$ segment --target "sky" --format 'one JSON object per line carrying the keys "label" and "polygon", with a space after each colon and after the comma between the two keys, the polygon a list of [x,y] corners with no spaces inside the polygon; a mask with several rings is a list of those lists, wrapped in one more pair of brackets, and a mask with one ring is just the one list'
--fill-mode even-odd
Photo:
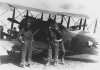
{"label": "sky", "polygon": [[[9,3],[18,4],[24,6],[26,6],[36,8],[48,10],[55,11],[68,12],[73,13],[84,14],[88,15],[90,18],[88,21],[89,24],[93,22],[94,22],[95,19],[98,19],[98,23],[100,22],[100,15],[99,17],[100,13],[100,7],[99,9],[100,5],[100,3],[99,5],[100,1],[98,0],[0,0],[0,2],[5,2]],[[7,17],[12,17],[12,13],[13,12],[9,11],[7,13],[1,16],[0,15],[0,20],[1,20],[8,25],[6,26],[9,28],[10,28],[10,24],[8,24],[6,23],[10,23],[7,21]],[[1,8],[0,10],[0,14],[4,13],[8,7],[4,8],[6,9],[2,8],[4,9]],[[99,33],[100,27],[99,28],[100,25],[99,23],[97,28],[98,33]]]}

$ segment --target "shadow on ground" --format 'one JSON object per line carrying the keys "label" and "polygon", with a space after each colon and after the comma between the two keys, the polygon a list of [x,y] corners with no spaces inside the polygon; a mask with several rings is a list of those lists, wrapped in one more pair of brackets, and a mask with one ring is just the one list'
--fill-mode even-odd
{"label": "shadow on ground", "polygon": [[[90,63],[94,63],[95,61],[90,59],[86,59],[83,57],[87,57],[87,56],[83,54],[84,55],[77,53],[71,52],[67,52],[66,56],[65,57],[65,62],[66,60],[69,61],[67,60],[76,61]],[[6,64],[11,63],[15,65],[19,66],[21,58],[20,53],[15,53],[17,54],[11,55],[0,56],[1,64]],[[33,56],[33,62],[36,62],[44,65],[46,62],[47,61],[43,59],[46,58],[47,55],[42,53],[34,53]],[[82,56],[81,57],[81,55],[82,55]]]}
{"label": "shadow on ground", "polygon": [[97,62],[97,61],[90,59],[77,58],[69,57],[65,57],[65,60],[68,60],[77,61],[89,63],[93,63]]}
{"label": "shadow on ground", "polygon": [[[6,55],[0,56],[0,64],[6,64],[11,63],[15,65],[19,66],[19,65],[21,61],[21,54],[19,53],[14,53],[16,54]],[[33,62],[36,62],[41,64],[45,64],[47,62],[43,59],[47,57],[44,55],[41,54],[43,53],[37,53],[33,54],[33,58],[32,56]]]}

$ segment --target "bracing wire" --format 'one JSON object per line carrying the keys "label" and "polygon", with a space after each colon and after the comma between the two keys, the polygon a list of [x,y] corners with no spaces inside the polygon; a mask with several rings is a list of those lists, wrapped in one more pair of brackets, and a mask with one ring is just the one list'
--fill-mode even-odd
{"label": "bracing wire", "polygon": [[3,25],[8,29],[7,27],[4,23],[4,22],[0,20]]}
{"label": "bracing wire", "polygon": [[17,8],[16,9],[22,18],[23,18],[22,14],[19,12]]}
{"label": "bracing wire", "polygon": [[7,11],[8,13],[8,10],[7,10],[0,15],[0,16],[4,15]]}

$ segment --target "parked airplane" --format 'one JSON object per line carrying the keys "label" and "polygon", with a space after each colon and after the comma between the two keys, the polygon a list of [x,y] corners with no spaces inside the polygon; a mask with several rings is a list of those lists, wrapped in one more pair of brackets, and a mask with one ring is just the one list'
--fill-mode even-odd
{"label": "parked airplane", "polygon": [[[96,54],[99,52],[95,50],[99,48],[98,44],[99,46],[99,41],[98,43],[96,36],[95,38],[95,34],[90,33],[86,31],[85,30],[86,25],[87,27],[86,22],[86,21],[89,17],[86,15],[82,14],[78,14],[63,12],[52,11],[41,9],[29,7],[17,4],[11,3],[7,2],[9,3],[4,2],[0,2],[0,4],[5,4],[11,8],[12,10],[13,8],[13,16],[12,18],[8,18],[8,20],[12,22],[11,29],[12,31],[13,25],[14,23],[18,23],[19,25],[19,22],[15,20],[15,12],[16,8],[27,10],[27,12],[26,16],[28,16],[28,10],[31,11],[41,12],[42,13],[41,18],[42,20],[43,16],[43,13],[45,13],[57,16],[59,15],[62,16],[61,21],[61,25],[63,22],[64,16],[68,16],[69,17],[68,19],[66,31],[63,31],[63,38],[66,50],[69,50],[80,53],[90,53],[95,54],[95,52],[97,52]],[[81,19],[79,24],[76,26],[70,26],[70,17],[79,17],[84,19],[84,23],[82,23],[83,20]],[[41,48],[41,49],[46,49],[47,44],[40,42],[36,42],[38,43],[33,44],[38,47],[37,50],[40,49],[40,47],[38,46],[43,45]],[[82,28],[83,26],[83,30],[81,30]]]}

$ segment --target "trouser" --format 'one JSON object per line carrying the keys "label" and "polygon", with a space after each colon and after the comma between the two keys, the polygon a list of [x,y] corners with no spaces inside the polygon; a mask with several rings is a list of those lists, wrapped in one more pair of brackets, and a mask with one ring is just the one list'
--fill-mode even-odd
{"label": "trouser", "polygon": [[59,48],[61,52],[60,55],[61,55],[60,58],[63,59],[65,55],[65,50],[64,46],[63,41],[56,42],[52,41],[49,42],[48,55],[48,59],[50,62],[53,57],[52,57],[54,54],[54,59],[57,60],[59,55]]}
{"label": "trouser", "polygon": [[32,57],[32,41],[30,40],[25,40],[24,43],[22,50],[22,57],[21,62],[24,63],[25,63],[27,59],[28,62],[31,61]]}
{"label": "trouser", "polygon": [[64,59],[65,53],[65,49],[63,41],[61,41],[60,43],[59,41],[59,46],[61,53],[59,55],[61,56],[58,58],[63,59]]}

